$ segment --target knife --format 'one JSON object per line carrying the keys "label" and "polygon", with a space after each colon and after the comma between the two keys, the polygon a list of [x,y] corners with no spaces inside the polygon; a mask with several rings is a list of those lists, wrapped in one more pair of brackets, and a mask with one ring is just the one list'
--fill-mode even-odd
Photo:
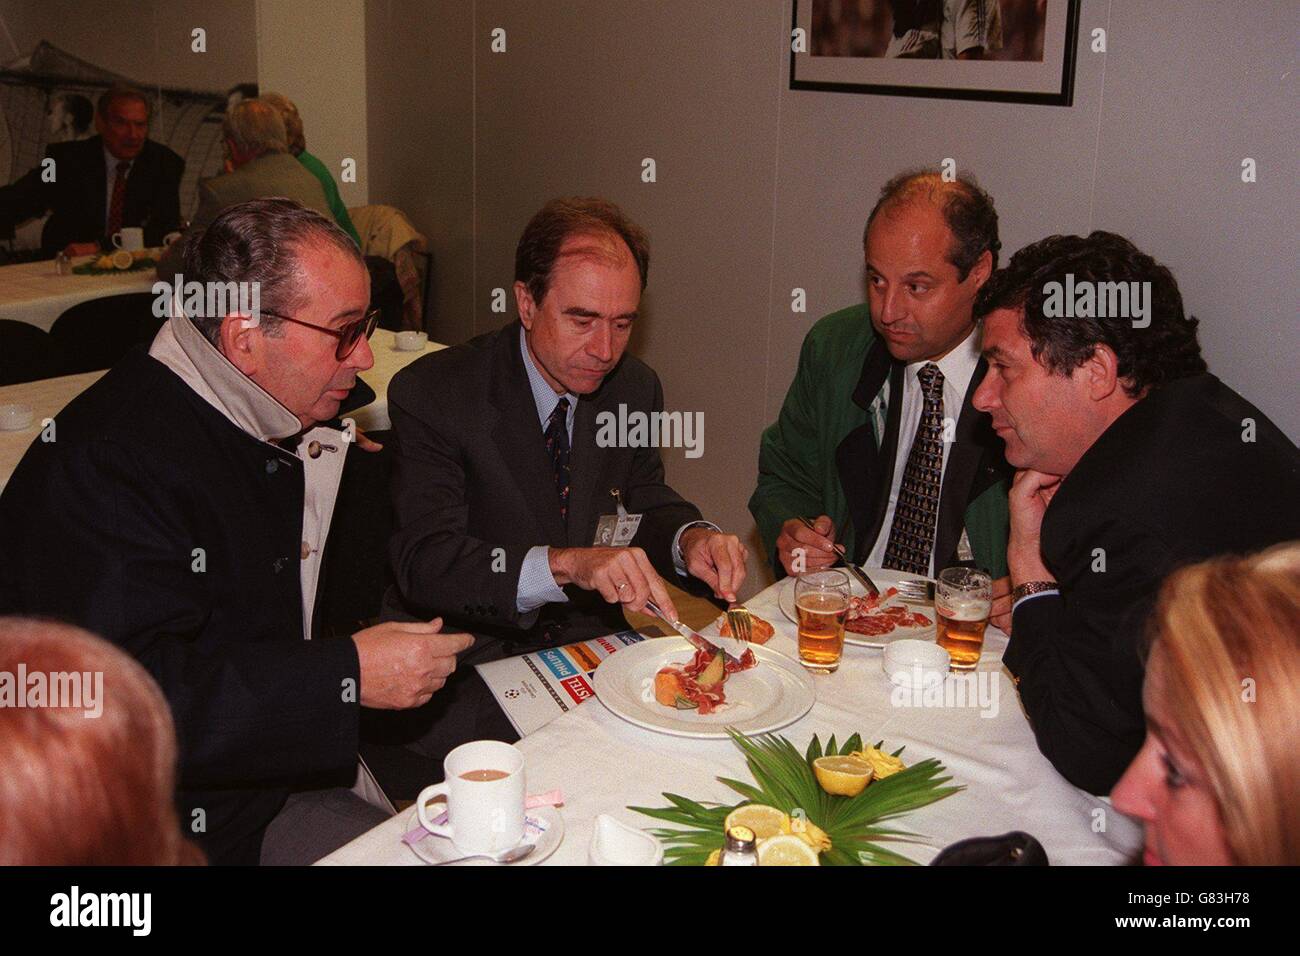
{"label": "knife", "polygon": [[734,637],[708,636],[688,628],[678,620],[672,620],[651,600],[647,600],[644,608],[698,648],[701,641],[710,646],[724,651],[728,658],[738,663],[749,648],[747,643]]}
{"label": "knife", "polygon": [[[843,561],[844,565],[863,585],[870,596],[877,597],[881,594],[880,590],[868,576],[848,558],[845,548],[837,542],[833,542],[833,548]],[[801,515],[798,520],[815,533],[818,533],[812,521]]]}

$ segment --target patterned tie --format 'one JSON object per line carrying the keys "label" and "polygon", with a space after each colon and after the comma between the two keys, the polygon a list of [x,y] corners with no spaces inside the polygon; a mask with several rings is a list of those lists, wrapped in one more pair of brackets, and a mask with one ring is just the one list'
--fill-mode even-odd
{"label": "patterned tie", "polygon": [[107,226],[107,234],[110,238],[122,228],[126,183],[130,165],[130,161],[119,161],[116,168],[115,178],[112,191]]}
{"label": "patterned tie", "polygon": [[567,501],[569,493],[570,475],[570,445],[567,427],[567,414],[570,400],[562,396],[550,416],[544,434],[546,447],[552,458],[556,487],[560,503],[561,518],[567,522]]}
{"label": "patterned tie", "polygon": [[928,576],[937,519],[943,459],[943,375],[937,365],[928,362],[917,373],[924,398],[924,405],[904,471],[882,566]]}

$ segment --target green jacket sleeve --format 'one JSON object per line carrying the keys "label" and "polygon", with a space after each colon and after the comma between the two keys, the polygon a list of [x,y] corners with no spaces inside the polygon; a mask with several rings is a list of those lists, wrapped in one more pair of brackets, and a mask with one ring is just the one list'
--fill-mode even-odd
{"label": "green jacket sleeve", "polygon": [[749,509],[755,520],[766,554],[777,572],[782,572],[780,563],[776,558],[776,540],[785,521],[800,515],[815,517],[823,512],[822,478],[815,443],[818,430],[818,411],[816,407],[816,376],[812,340],[810,336],[804,341],[796,374],[776,422],[765,430],[760,441],[758,484],[749,502]]}

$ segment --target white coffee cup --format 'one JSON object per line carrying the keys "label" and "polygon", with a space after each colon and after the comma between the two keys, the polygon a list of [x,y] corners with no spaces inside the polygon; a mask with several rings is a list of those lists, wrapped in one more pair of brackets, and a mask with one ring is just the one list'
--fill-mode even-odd
{"label": "white coffee cup", "polygon": [[[423,789],[417,799],[417,812],[421,825],[431,833],[449,838],[459,850],[467,854],[500,852],[518,845],[523,838],[526,788],[523,755],[516,747],[499,741],[475,741],[460,746],[451,751],[444,760],[444,782]],[[446,796],[448,824],[435,824],[427,803],[437,796]],[[485,771],[505,774],[495,779],[466,779],[465,775]]]}
{"label": "white coffee cup", "polygon": [[396,333],[395,339],[397,348],[406,351],[423,350],[428,342],[428,336],[426,332],[415,330],[404,330]]}
{"label": "white coffee cup", "polygon": [[130,251],[136,251],[144,248],[144,236],[143,229],[139,227],[124,227],[110,237],[115,248]]}
{"label": "white coffee cup", "polygon": [[169,247],[174,242],[178,240],[182,237],[182,233],[178,231],[174,231],[166,234],[161,241],[164,248]]}

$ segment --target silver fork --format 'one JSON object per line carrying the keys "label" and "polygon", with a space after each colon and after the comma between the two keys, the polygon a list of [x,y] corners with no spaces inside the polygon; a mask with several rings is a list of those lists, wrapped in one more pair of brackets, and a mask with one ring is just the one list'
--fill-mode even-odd
{"label": "silver fork", "polygon": [[752,618],[751,613],[745,606],[738,606],[727,609],[726,615],[731,634],[744,643],[750,644],[752,636]]}
{"label": "silver fork", "polygon": [[935,595],[935,582],[927,580],[904,579],[895,583],[901,600],[911,603],[933,603]]}

